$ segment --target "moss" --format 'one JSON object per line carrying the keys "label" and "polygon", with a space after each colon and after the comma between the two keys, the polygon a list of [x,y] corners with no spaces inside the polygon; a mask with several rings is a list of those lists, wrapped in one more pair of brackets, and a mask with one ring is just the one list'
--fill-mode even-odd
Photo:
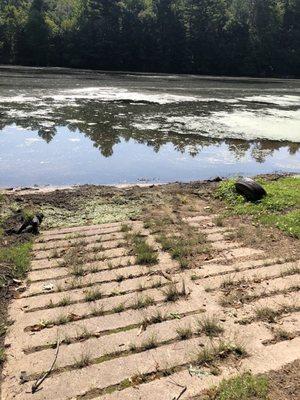
{"label": "moss", "polygon": [[100,199],[95,200],[91,199],[78,205],[78,209],[76,211],[48,205],[43,205],[40,210],[45,214],[45,219],[44,223],[46,227],[53,228],[76,226],[87,224],[87,221],[92,224],[97,224],[117,222],[122,222],[137,216],[140,210],[139,204],[131,203],[133,204],[102,204]]}
{"label": "moss", "polygon": [[275,226],[289,235],[300,239],[300,178],[294,177],[286,177],[273,181],[259,180],[267,192],[267,195],[261,201],[254,203],[248,202],[235,191],[235,181],[231,180],[225,181],[220,184],[215,194],[216,197],[226,202],[229,210],[229,214],[246,215],[250,215],[259,222],[268,225]]}

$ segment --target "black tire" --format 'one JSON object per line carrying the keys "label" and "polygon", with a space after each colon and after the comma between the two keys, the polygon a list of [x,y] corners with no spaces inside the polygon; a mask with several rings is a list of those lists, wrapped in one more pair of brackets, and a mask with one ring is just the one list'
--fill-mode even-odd
{"label": "black tire", "polygon": [[244,179],[239,179],[235,184],[236,191],[241,195],[248,201],[254,202],[260,200],[265,196],[267,195],[267,194],[264,188],[259,184],[250,178],[242,178]]}

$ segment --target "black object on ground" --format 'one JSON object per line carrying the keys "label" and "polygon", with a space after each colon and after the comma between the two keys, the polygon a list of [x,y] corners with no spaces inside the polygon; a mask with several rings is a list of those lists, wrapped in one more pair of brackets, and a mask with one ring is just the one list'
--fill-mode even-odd
{"label": "black object on ground", "polygon": [[5,233],[8,235],[16,234],[29,233],[37,235],[39,232],[39,227],[42,222],[44,218],[44,216],[42,213],[38,213],[31,218],[22,222],[21,226],[17,229],[14,228],[6,230]]}
{"label": "black object on ground", "polygon": [[253,202],[260,200],[265,196],[267,195],[267,194],[264,188],[259,184],[252,179],[250,178],[243,178],[238,180],[235,184],[236,191],[241,195],[246,198],[246,200]]}

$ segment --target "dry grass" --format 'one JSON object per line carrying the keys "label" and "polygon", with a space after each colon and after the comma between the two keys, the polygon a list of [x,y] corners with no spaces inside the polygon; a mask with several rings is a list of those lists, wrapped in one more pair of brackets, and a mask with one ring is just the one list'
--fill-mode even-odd
{"label": "dry grass", "polygon": [[139,296],[135,302],[134,303],[132,307],[134,309],[139,309],[147,307],[154,304],[155,303],[154,299],[150,296],[146,295],[148,296]]}
{"label": "dry grass", "polygon": [[212,337],[219,336],[224,330],[219,323],[217,318],[215,317],[205,317],[197,321],[198,326],[199,328],[199,332],[201,332],[205,334],[210,337]]}
{"label": "dry grass", "polygon": [[97,288],[93,288],[95,289],[90,289],[85,292],[85,301],[90,302],[92,302],[98,300],[102,298],[102,294],[100,290]]}
{"label": "dry grass", "polygon": [[158,345],[158,339],[156,334],[154,333],[153,333],[142,343],[141,348],[144,350],[149,350],[157,347]]}
{"label": "dry grass", "polygon": [[179,286],[174,283],[169,284],[162,292],[164,293],[165,297],[165,301],[170,302],[174,302],[178,300],[179,298],[188,296],[188,295],[184,280],[183,282],[182,280],[182,286],[180,290],[178,287]]}
{"label": "dry grass", "polygon": [[75,363],[74,364],[76,368],[80,369],[86,367],[91,364],[91,358],[89,354],[87,353],[82,353],[79,359],[75,359]]}
{"label": "dry grass", "polygon": [[185,340],[191,338],[193,336],[193,332],[191,326],[189,325],[185,326],[179,327],[176,329],[176,332],[179,338],[183,340]]}

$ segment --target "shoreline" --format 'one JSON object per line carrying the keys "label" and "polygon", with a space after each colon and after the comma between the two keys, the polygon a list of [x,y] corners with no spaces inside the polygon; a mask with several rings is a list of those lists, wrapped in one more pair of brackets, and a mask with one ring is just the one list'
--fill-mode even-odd
{"label": "shoreline", "polygon": [[[43,194],[51,193],[57,191],[65,191],[80,190],[84,188],[112,188],[116,189],[139,188],[147,188],[163,186],[181,185],[186,186],[197,184],[205,184],[223,181],[226,180],[238,178],[238,176],[221,177],[217,176],[213,178],[185,181],[161,182],[143,182],[112,184],[85,184],[57,186],[53,185],[42,186],[42,185],[10,187],[0,187],[0,194],[10,195],[11,194],[32,194],[36,193]],[[264,174],[250,175],[248,176],[254,179],[263,178],[271,179],[283,177],[292,176],[296,178],[300,176],[300,172],[275,172]]]}

